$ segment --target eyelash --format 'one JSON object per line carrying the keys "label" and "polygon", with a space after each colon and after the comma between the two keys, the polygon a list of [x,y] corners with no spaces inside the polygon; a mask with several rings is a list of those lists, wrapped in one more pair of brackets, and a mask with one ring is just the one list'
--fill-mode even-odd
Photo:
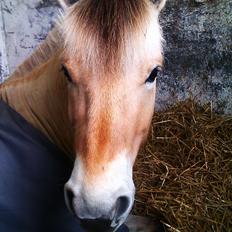
{"label": "eyelash", "polygon": [[69,73],[67,68],[63,65],[62,66],[62,70],[64,74],[67,78],[67,79],[69,82],[73,82],[72,79],[71,75]]}

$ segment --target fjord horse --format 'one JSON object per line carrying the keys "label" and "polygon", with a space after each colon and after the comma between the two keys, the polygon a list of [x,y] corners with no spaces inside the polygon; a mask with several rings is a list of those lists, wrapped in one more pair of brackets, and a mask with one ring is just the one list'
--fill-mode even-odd
{"label": "fjord horse", "polygon": [[132,177],[132,169],[140,146],[147,136],[153,113],[155,100],[156,86],[156,77],[163,65],[162,44],[162,35],[158,19],[160,11],[164,7],[166,0],[162,0],[155,4],[148,0],[81,0],[72,5],[64,1],[60,1],[65,10],[63,15],[57,26],[51,31],[46,40],[12,75],[9,79],[0,86],[0,99],[6,102],[29,122],[41,131],[52,141],[75,160],[74,168],[71,176],[65,187],[65,197],[67,205],[71,212],[85,224],[109,222],[109,226],[115,230],[125,221],[133,205],[135,189]]}

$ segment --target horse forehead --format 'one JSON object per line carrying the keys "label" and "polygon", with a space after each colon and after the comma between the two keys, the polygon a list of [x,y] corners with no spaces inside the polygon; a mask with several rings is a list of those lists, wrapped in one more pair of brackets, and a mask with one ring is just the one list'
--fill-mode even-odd
{"label": "horse forehead", "polygon": [[[151,17],[149,21],[143,26],[139,32],[133,33],[133,36],[129,37],[122,42],[123,48],[121,53],[117,53],[118,48],[114,47],[111,47],[111,54],[115,54],[113,59],[114,63],[106,61],[102,63],[97,54],[99,54],[98,48],[100,45],[93,41],[88,43],[93,45],[85,49],[78,49],[81,51],[72,55],[67,51],[65,53],[69,59],[73,65],[72,66],[80,67],[82,72],[84,69],[84,75],[81,77],[88,80],[86,81],[91,81],[91,78],[96,78],[94,77],[99,76],[103,79],[107,79],[111,82],[122,73],[126,73],[126,75],[130,76],[131,71],[135,70],[139,71],[141,68],[141,66],[145,66],[149,69],[149,65],[154,67],[155,63],[159,65],[163,63],[162,48],[162,34],[160,28],[159,23],[156,17]],[[117,72],[116,75],[110,73],[106,74],[103,72],[108,70],[111,72]],[[88,69],[92,72],[97,72],[93,74],[88,73]],[[83,44],[80,40],[78,44]],[[101,68],[101,66],[107,67],[109,68]],[[120,55],[119,59],[115,58]],[[79,72],[78,68],[75,72]],[[73,45],[74,48],[77,45]]]}
{"label": "horse forehead", "polygon": [[[89,66],[84,63],[79,60],[81,60],[78,56],[74,57],[67,58],[67,62],[68,66],[71,70],[71,74],[74,74],[73,78],[86,86],[90,93],[94,92],[101,93],[105,92],[106,95],[113,91],[115,93],[125,91],[129,87],[128,83],[135,81],[136,82],[140,77],[142,80],[144,74],[147,75],[146,71],[147,72],[151,70],[156,66],[162,66],[163,62],[162,45],[162,37],[159,26],[158,22],[155,20],[151,20],[144,32],[143,38],[140,42],[139,39],[136,44],[132,42],[133,43],[127,43],[128,46],[123,59],[123,66],[119,66],[117,70],[112,70],[112,72],[99,72],[99,68],[95,66],[89,69]],[[101,65],[100,61],[97,66]],[[92,53],[94,56],[94,51]]]}

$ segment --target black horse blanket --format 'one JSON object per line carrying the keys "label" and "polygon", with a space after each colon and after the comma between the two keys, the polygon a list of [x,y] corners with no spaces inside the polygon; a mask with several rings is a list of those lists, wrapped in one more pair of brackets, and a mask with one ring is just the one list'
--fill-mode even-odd
{"label": "black horse blanket", "polygon": [[[43,231],[56,232],[83,232],[78,222],[68,211],[65,205],[63,193],[63,188],[64,184],[68,179],[72,170],[72,162],[68,160],[67,156],[64,154],[39,131],[31,125],[21,116],[1,100],[0,103],[0,231],[5,232],[39,232]],[[125,228],[121,228],[120,231],[129,231]]]}

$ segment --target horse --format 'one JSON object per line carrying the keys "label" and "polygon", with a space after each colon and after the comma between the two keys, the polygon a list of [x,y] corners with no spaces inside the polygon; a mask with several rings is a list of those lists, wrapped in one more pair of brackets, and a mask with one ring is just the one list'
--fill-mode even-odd
{"label": "horse", "polygon": [[133,167],[139,148],[147,137],[154,109],[156,90],[156,79],[163,66],[162,32],[159,22],[159,15],[167,0],[161,0],[155,3],[148,0],[81,0],[72,4],[67,1],[60,1],[64,11],[57,24],[45,40],[38,48],[5,82],[0,85],[0,99],[5,102],[17,112],[21,114],[27,121],[44,134],[73,160],[74,166],[70,178],[64,187],[65,200],[68,208],[90,231],[94,231],[97,225],[107,224],[107,230],[116,231],[126,220],[133,206],[135,191],[133,180]]}

